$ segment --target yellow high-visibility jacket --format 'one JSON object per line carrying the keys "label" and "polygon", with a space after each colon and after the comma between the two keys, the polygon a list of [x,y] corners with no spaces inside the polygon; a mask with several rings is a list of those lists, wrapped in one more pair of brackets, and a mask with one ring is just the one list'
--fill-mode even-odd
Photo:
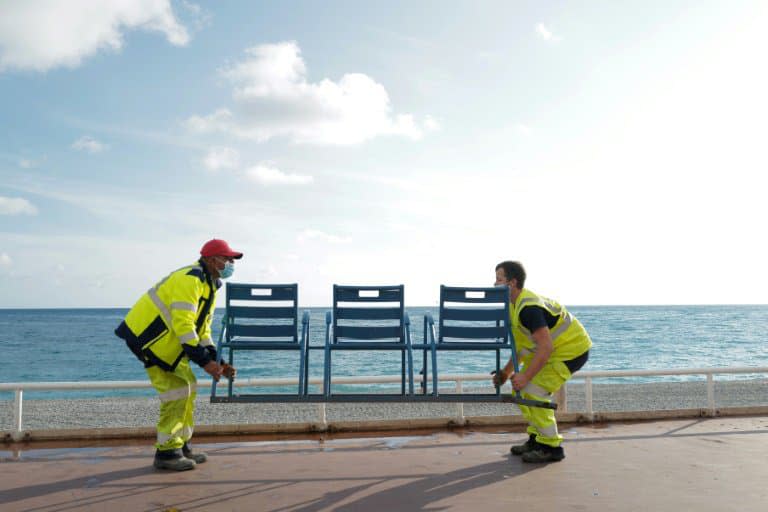
{"label": "yellow high-visibility jacket", "polygon": [[202,367],[216,357],[215,350],[211,335],[211,324],[216,298],[216,291],[222,284],[219,280],[214,280],[201,261],[177,270],[160,281],[140,298],[131,309],[115,332],[120,337],[124,339],[131,350],[147,367],[157,366],[167,371],[173,371],[185,355]]}
{"label": "yellow high-visibility jacket", "polygon": [[514,338],[519,355],[524,356],[536,351],[536,344],[530,331],[523,326],[520,320],[520,313],[527,306],[538,306],[544,309],[557,318],[555,325],[549,329],[553,345],[553,351],[549,359],[551,361],[569,361],[583,354],[592,347],[592,342],[585,328],[566,308],[555,301],[538,295],[531,291],[524,288],[513,304],[510,313]]}

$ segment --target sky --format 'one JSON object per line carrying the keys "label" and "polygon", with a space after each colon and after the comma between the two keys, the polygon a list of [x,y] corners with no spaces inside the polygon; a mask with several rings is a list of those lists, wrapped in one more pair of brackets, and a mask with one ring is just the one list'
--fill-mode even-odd
{"label": "sky", "polygon": [[221,237],[246,256],[236,264],[233,282],[298,283],[301,306],[330,306],[332,284],[405,285],[406,305],[436,305],[441,285],[491,286],[497,262],[521,260],[529,273],[526,287],[568,305],[691,304],[765,304],[768,285],[765,248],[768,92],[768,3],[761,1],[367,1],[218,2],[151,0],[5,0],[0,9],[0,308],[129,307],[153,284],[173,270],[195,261],[205,240]]}

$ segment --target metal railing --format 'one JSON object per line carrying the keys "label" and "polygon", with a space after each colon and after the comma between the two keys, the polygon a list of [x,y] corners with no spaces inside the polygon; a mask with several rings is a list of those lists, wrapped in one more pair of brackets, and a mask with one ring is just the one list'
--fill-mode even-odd
{"label": "metal railing", "polygon": [[[593,399],[593,378],[604,378],[701,375],[706,376],[707,412],[714,417],[716,413],[714,386],[714,375],[737,374],[759,374],[768,373],[768,366],[755,367],[687,368],[655,370],[625,370],[585,371],[576,373],[571,380],[584,380],[585,406],[583,413],[590,420],[594,418]],[[77,382],[52,382],[0,383],[0,392],[14,391],[12,438],[16,440],[23,438],[23,391],[51,391],[121,389],[141,389],[153,387],[149,381],[81,381]],[[234,385],[239,388],[262,387],[295,386],[299,381],[295,378],[251,378],[235,380]],[[337,377],[334,382],[340,384],[377,384],[400,383],[401,375],[387,375],[385,376]],[[445,374],[439,376],[439,382],[454,382],[456,393],[463,393],[463,383],[478,381],[489,382],[490,378],[488,374]],[[566,398],[564,385],[558,398],[559,412],[566,412]],[[325,403],[319,403],[320,424],[326,424]],[[457,402],[456,417],[459,423],[463,422],[463,403]],[[324,380],[320,377],[309,379],[309,384],[321,386]],[[211,380],[198,381],[198,387],[209,388],[212,384]],[[279,396],[274,402],[280,402]]]}

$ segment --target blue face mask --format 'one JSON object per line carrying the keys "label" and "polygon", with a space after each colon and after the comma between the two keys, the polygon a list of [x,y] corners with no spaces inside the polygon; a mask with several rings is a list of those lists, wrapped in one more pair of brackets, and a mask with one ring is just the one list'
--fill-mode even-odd
{"label": "blue face mask", "polygon": [[221,279],[226,279],[232,276],[234,272],[234,264],[231,262],[227,261],[223,269],[219,271]]}

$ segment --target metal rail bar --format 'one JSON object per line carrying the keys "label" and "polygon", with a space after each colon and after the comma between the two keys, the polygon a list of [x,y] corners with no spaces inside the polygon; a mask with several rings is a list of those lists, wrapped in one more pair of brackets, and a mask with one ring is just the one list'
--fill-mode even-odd
{"label": "metal rail bar", "polygon": [[[716,413],[714,387],[714,375],[739,374],[759,374],[768,373],[768,366],[752,367],[683,368],[677,369],[645,370],[580,371],[573,376],[573,380],[585,379],[585,413],[588,418],[594,418],[592,399],[592,382],[594,378],[610,378],[656,376],[706,375],[707,403],[709,413],[713,417]],[[147,389],[152,387],[149,381],[80,381],[76,382],[20,382],[0,383],[0,391],[14,391],[13,410],[13,428],[12,437],[17,440],[23,438],[23,399],[24,391],[47,391],[105,389]],[[507,395],[485,395],[494,400],[480,398],[474,400],[471,394],[462,394],[462,382],[490,381],[489,376],[485,374],[446,374],[438,376],[441,382],[455,382],[457,393],[445,395],[448,399],[443,402],[457,402],[457,421],[463,421],[463,402],[491,401],[502,402],[515,402],[514,397]],[[234,384],[239,388],[258,387],[293,386],[299,381],[295,378],[280,378],[258,379],[238,379]],[[401,375],[385,376],[337,377],[337,384],[374,384],[401,383]],[[276,394],[272,402],[300,402],[298,395]],[[429,395],[409,395],[406,400],[392,400],[414,402],[433,402],[442,400],[430,400]],[[323,397],[323,400],[302,400],[305,402],[318,403],[321,422],[325,422],[325,403],[329,401]],[[350,401],[361,402],[366,400],[344,400],[349,394],[335,398],[330,401],[337,402]],[[198,387],[211,387],[212,381],[207,380],[198,382]],[[322,386],[323,382],[322,378],[309,379],[309,383]]]}

